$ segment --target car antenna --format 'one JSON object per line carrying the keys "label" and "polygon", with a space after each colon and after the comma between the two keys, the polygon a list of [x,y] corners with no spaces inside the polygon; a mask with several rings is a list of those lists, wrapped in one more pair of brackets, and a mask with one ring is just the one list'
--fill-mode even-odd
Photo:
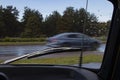
{"label": "car antenna", "polygon": [[[86,5],[85,9],[86,13],[83,15],[85,15],[83,27],[83,35],[85,33],[85,29],[87,21],[87,15],[86,15],[88,7],[88,0],[86,0]],[[81,46],[82,50],[81,48],[80,59],[80,61],[79,66],[82,67],[83,52],[84,46],[83,47],[84,43],[84,36],[82,36],[82,42]]]}

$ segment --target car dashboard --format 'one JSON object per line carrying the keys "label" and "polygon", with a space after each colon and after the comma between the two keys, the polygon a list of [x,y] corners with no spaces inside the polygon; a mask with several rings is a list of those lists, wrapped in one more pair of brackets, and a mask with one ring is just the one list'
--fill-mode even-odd
{"label": "car dashboard", "polygon": [[[45,65],[41,66],[37,65],[38,66],[34,65],[36,66],[30,65],[29,66],[27,65],[22,66],[18,65],[20,66],[16,65],[2,65],[0,68],[1,73],[5,75],[6,76],[0,75],[1,79],[2,80],[97,80],[99,79],[97,75],[94,73],[88,70],[76,67],[68,66],[44,66]],[[3,79],[1,78],[4,77]]]}

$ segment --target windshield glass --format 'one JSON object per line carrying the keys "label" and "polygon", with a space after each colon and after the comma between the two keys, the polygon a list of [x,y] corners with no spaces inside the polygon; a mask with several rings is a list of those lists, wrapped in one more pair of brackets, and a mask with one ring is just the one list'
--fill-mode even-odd
{"label": "windshield glass", "polygon": [[[113,8],[112,4],[106,0],[74,0],[39,0],[41,1],[35,0],[24,1],[22,0],[0,0],[0,54],[0,61],[1,63],[7,60],[11,59],[25,55],[24,58],[11,63],[12,64],[50,64],[78,66],[81,66],[89,68],[100,68],[104,53],[107,40],[108,33],[109,31],[109,27],[111,20]],[[35,58],[28,58],[28,54],[32,55],[37,53],[37,55],[40,53],[46,53],[46,52],[43,51],[49,50],[47,53],[52,51],[54,51],[53,48],[61,48],[61,46],[63,51],[57,52],[53,54],[46,55],[34,57]],[[67,48],[66,47],[71,49],[74,48],[78,48],[81,50],[77,51],[70,51],[64,52],[63,48]]]}

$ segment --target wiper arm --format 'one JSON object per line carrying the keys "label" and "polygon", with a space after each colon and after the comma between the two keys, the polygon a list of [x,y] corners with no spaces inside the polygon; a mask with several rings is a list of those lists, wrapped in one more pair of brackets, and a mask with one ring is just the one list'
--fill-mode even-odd
{"label": "wiper arm", "polygon": [[56,53],[67,52],[80,51],[81,51],[81,48],[65,47],[61,47],[59,48],[51,48],[45,49],[41,51],[34,52],[30,54],[23,55],[19,57],[14,58],[9,60],[7,60],[0,64],[7,64],[17,61],[21,59],[26,58],[28,59],[42,56]]}
{"label": "wiper arm", "polygon": [[8,64],[22,59],[32,55],[38,53],[36,54],[41,53],[42,53],[48,50],[49,49],[46,49],[42,51],[38,51],[36,52],[30,53],[17,57],[7,60],[1,63],[2,64]]}

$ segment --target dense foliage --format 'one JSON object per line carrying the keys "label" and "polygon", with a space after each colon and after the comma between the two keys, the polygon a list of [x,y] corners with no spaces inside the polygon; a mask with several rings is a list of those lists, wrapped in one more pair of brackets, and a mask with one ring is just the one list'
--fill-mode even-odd
{"label": "dense foliage", "polygon": [[111,21],[105,22],[99,22],[95,14],[87,12],[86,11],[84,8],[76,9],[75,9],[72,7],[67,7],[65,11],[64,11],[62,16],[58,11],[54,11],[48,16],[44,18],[43,17],[41,13],[37,10],[31,9],[27,7],[24,8],[24,12],[23,17],[20,21],[18,18],[19,14],[19,11],[15,8],[17,7],[9,6],[5,7],[7,8],[3,8],[1,5],[0,7],[0,38],[11,37],[27,37],[31,38],[45,36],[47,37],[50,36],[63,32],[79,32],[84,33],[88,35],[96,37],[100,36],[104,36],[107,35],[108,30],[110,22]]}

